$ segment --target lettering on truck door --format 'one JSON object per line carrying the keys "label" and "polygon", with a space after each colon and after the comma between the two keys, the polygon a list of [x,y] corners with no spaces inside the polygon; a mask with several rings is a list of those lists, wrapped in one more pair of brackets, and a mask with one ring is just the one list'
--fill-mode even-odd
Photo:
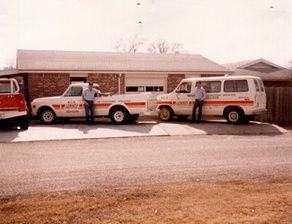
{"label": "lettering on truck door", "polygon": [[67,117],[80,117],[85,116],[84,103],[82,99],[83,89],[81,86],[71,86],[73,87],[69,88],[62,98],[61,105],[60,105],[62,113],[62,115],[60,116]]}

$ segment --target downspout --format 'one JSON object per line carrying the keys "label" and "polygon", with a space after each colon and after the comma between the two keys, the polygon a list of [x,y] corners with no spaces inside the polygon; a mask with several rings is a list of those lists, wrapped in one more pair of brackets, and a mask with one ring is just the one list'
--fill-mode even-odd
{"label": "downspout", "polygon": [[120,88],[121,82],[121,78],[122,74],[120,73],[119,72],[118,81],[118,93],[120,96],[121,92],[121,86]]}

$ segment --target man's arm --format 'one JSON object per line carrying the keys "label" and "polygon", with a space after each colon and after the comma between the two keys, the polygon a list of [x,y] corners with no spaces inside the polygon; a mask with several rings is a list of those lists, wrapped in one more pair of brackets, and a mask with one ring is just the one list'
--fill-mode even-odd
{"label": "man's arm", "polygon": [[195,96],[196,91],[196,87],[195,90],[191,93],[186,96],[190,96],[189,97]]}
{"label": "man's arm", "polygon": [[98,97],[101,95],[101,91],[99,90],[95,90],[95,95],[93,96]]}

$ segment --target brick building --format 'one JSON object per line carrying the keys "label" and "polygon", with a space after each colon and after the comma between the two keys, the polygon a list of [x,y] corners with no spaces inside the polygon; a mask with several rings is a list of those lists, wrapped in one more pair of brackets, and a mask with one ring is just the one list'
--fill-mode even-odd
{"label": "brick building", "polygon": [[57,51],[29,50],[17,50],[17,67],[15,71],[9,75],[20,77],[26,90],[27,99],[30,103],[34,98],[49,96],[61,95],[71,82],[85,82],[92,81],[99,84],[102,92],[125,93],[153,92],[162,93],[170,92],[175,88],[182,78],[191,77],[220,76],[234,73],[228,69],[200,55],[186,54],[158,54],[93,52]]}

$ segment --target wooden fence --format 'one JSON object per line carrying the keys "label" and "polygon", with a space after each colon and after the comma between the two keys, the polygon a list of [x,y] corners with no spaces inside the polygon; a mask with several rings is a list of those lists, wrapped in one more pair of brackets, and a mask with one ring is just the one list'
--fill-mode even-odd
{"label": "wooden fence", "polygon": [[292,87],[265,87],[267,96],[267,113],[256,118],[256,120],[266,122],[282,125],[292,124]]}

